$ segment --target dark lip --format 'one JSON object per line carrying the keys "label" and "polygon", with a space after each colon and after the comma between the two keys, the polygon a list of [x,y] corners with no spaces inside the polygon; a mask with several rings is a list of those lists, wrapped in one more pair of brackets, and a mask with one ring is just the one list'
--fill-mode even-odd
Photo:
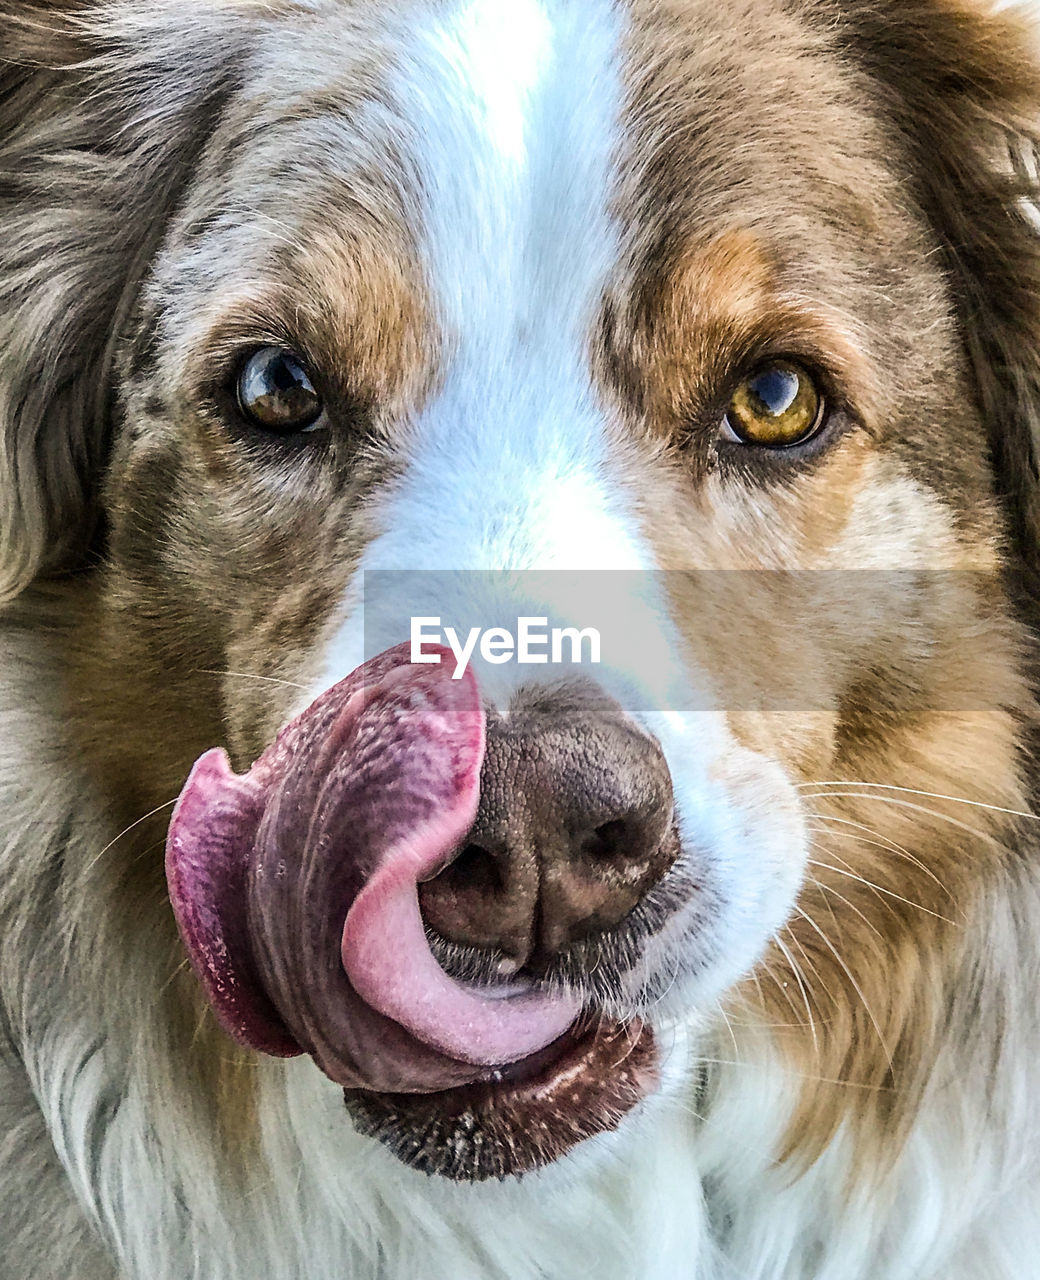
{"label": "dark lip", "polygon": [[405,1164],[424,1173],[466,1183],[522,1176],[554,1162],[585,1140],[618,1127],[624,1117],[657,1088],[658,1078],[657,1048],[652,1029],[642,1022],[619,1023],[601,1020],[572,1030],[539,1053],[493,1072],[490,1078],[430,1094],[387,1093],[358,1089],[344,1090],[345,1104],[358,1131],[383,1143]]}

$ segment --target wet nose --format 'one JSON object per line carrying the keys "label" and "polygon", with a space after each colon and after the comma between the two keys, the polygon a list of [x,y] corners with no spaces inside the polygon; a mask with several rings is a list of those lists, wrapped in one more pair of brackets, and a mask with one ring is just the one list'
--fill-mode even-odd
{"label": "wet nose", "polygon": [[578,941],[618,925],[671,866],[679,850],[669,769],[659,745],[627,717],[621,707],[595,687],[583,684],[519,694],[504,717],[489,709],[479,806],[475,821],[453,861],[439,875],[420,886],[420,904],[426,924],[449,942],[497,952],[521,966],[546,960]]}

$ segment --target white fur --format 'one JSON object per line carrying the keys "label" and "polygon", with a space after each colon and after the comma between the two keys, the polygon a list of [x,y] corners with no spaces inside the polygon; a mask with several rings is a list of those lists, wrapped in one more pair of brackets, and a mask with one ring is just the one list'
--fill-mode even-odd
{"label": "white fur", "polygon": [[[721,714],[686,711],[696,700],[680,637],[669,616],[651,548],[628,502],[611,453],[606,412],[595,400],[588,373],[587,333],[616,246],[607,211],[618,131],[620,18],[608,0],[593,0],[577,9],[554,0],[519,0],[506,11],[493,0],[471,0],[421,21],[398,67],[396,90],[427,197],[421,216],[441,324],[455,342],[445,387],[412,428],[405,474],[381,505],[381,531],[362,555],[343,626],[334,640],[319,689],[340,680],[363,659],[408,637],[408,615],[458,615],[488,626],[500,611],[561,617],[585,626],[573,597],[582,595],[582,575],[612,570],[601,593],[619,595],[613,619],[626,665],[594,673],[620,700],[638,693],[640,718],[658,735],[669,761],[685,843],[700,852],[702,889],[716,907],[694,950],[688,931],[697,903],[661,934],[643,969],[676,974],[668,1007],[710,1000],[749,969],[790,910],[805,866],[806,838],[793,789],[780,768],[736,746]],[[532,668],[483,668],[481,688],[501,705]],[[560,678],[560,669],[537,668],[546,678]],[[383,589],[364,590],[366,573]],[[426,594],[422,579],[439,570]]]}
{"label": "white fur", "polygon": [[[460,1187],[412,1173],[376,1145],[353,1136],[345,1123],[339,1093],[306,1061],[264,1065],[259,1103],[266,1159],[241,1193],[179,1124],[191,1122],[154,1106],[171,1082],[153,1077],[147,1037],[129,1066],[122,1105],[114,1119],[104,1111],[105,1086],[123,1073],[120,1064],[105,1061],[89,1029],[70,1026],[41,1044],[29,1070],[71,1183],[133,1277],[143,1280],[340,1280],[344,1275],[386,1280],[420,1276],[427,1280],[581,1280],[591,1274],[616,1280],[1032,1280],[1040,1237],[1027,1179],[1031,1155],[1015,1139],[1030,1132],[1031,1099],[1024,1091],[998,1125],[979,1122],[972,1081],[958,1088],[963,1071],[950,1071],[942,1096],[930,1098],[892,1181],[847,1203],[843,1183],[850,1151],[840,1135],[823,1159],[800,1180],[772,1160],[796,1082],[786,1075],[762,1034],[738,1028],[698,1039],[711,1079],[703,1097],[690,1092],[690,1045],[677,1033],[664,1090],[619,1133],[587,1144],[562,1163],[518,1183]],[[1022,1045],[1013,1035],[993,1079],[994,1093],[1007,1093]],[[89,1268],[77,1280],[100,1280],[108,1272]],[[105,1117],[105,1142],[97,1144],[99,1114]]]}

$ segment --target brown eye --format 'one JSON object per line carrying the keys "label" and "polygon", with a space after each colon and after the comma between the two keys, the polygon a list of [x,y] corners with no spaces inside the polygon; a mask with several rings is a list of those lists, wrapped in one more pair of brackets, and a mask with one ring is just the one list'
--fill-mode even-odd
{"label": "brown eye", "polygon": [[256,351],[244,365],[238,379],[237,392],[239,406],[243,415],[257,427],[276,434],[289,434],[313,429],[322,413],[323,405],[303,364],[290,351],[275,347],[265,347]]}
{"label": "brown eye", "polygon": [[744,444],[780,448],[802,443],[816,433],[824,418],[824,400],[813,378],[799,365],[786,361],[773,361],[759,367],[737,386],[725,415],[724,430],[729,438]]}

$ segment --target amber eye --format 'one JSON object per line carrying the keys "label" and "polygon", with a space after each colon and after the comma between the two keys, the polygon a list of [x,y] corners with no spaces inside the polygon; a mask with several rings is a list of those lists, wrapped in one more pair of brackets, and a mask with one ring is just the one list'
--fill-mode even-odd
{"label": "amber eye", "polygon": [[724,428],[728,437],[744,444],[778,448],[791,446],[806,440],[816,433],[824,417],[824,399],[813,378],[800,365],[787,361],[772,361],[759,367],[736,387],[725,416]]}
{"label": "amber eye", "polygon": [[244,416],[260,429],[276,434],[289,434],[313,429],[323,412],[323,405],[306,370],[300,360],[288,350],[270,346],[257,350],[244,365],[238,379],[237,392],[239,406]]}

